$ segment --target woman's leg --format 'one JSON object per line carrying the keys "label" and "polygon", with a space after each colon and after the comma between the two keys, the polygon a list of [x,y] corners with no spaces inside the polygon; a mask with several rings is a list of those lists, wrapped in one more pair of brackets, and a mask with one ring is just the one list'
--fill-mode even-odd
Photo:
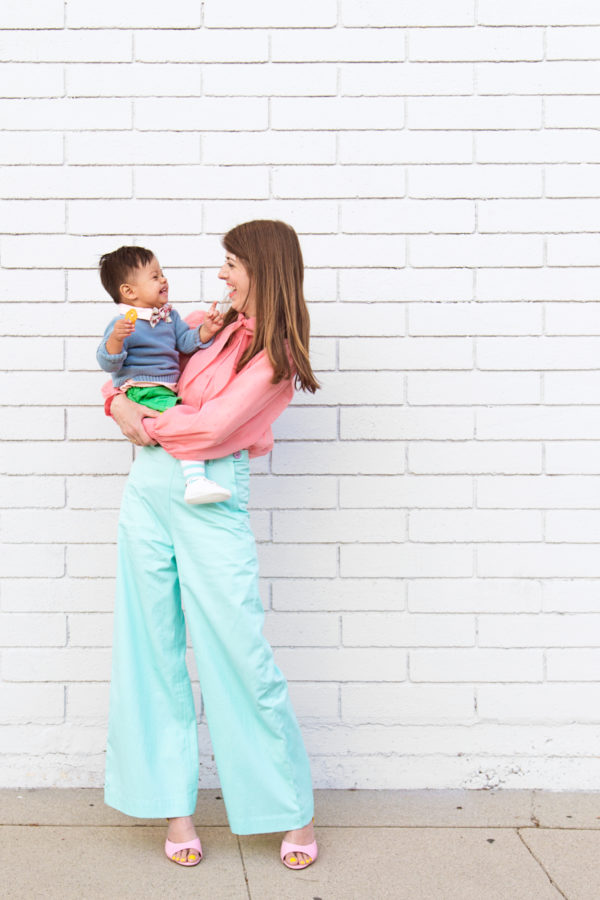
{"label": "woman's leg", "polygon": [[246,510],[248,491],[248,460],[246,452],[235,458],[230,456],[207,464],[207,475],[233,492],[230,502],[192,508],[181,500],[181,488],[173,481],[172,502],[173,535],[184,607],[195,650],[205,709],[229,820],[233,833],[244,834],[303,829],[313,818],[313,800],[309,764],[283,676],[275,664],[271,649],[262,634],[263,611],[257,588],[258,570],[255,545]]}
{"label": "woman's leg", "polygon": [[198,774],[197,725],[190,683],[185,663],[186,635],[173,547],[169,530],[169,493],[172,474],[180,471],[179,465],[159,448],[144,448],[139,454],[127,484],[119,522],[119,551],[105,796],[107,804],[135,817],[184,817],[192,815],[196,805]]}

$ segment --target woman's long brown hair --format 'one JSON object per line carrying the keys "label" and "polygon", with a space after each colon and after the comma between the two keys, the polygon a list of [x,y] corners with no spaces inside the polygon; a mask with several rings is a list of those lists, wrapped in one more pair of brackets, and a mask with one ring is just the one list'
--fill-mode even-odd
{"label": "woman's long brown hair", "polygon": [[[313,373],[309,358],[310,319],[303,292],[304,265],[297,235],[292,227],[281,221],[267,220],[255,220],[235,226],[222,238],[225,249],[239,259],[247,270],[256,298],[256,324],[253,341],[238,363],[238,371],[258,353],[264,349],[274,369],[273,384],[278,383],[294,374],[296,387],[314,393],[320,386]],[[225,316],[225,326],[236,319],[238,313],[231,308]]]}

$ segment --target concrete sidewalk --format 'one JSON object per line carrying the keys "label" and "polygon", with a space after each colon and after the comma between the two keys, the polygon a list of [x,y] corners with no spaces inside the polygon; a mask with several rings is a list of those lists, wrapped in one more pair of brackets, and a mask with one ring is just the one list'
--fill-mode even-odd
{"label": "concrete sidewalk", "polygon": [[320,854],[318,862],[303,872],[287,871],[278,860],[279,835],[240,837],[230,834],[219,789],[200,791],[196,816],[205,856],[199,867],[184,869],[168,861],[162,851],[166,826],[153,820],[130,819],[104,806],[100,789],[0,790],[0,896],[12,900],[34,900],[38,898],[134,900],[204,897],[213,900],[455,900],[598,900],[600,896],[600,793],[555,793],[531,791],[316,791],[316,820]]}

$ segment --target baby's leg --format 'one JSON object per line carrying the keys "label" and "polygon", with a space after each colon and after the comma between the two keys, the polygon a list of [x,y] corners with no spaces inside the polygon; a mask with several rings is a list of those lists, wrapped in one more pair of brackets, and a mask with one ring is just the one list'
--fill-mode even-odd
{"label": "baby's leg", "polygon": [[186,485],[194,480],[195,480],[205,477],[205,466],[203,460],[180,460],[181,465]]}
{"label": "baby's leg", "polygon": [[185,482],[184,500],[190,504],[200,504],[220,502],[231,498],[231,492],[227,489],[222,487],[215,482],[205,477],[205,471],[204,460],[180,460]]}

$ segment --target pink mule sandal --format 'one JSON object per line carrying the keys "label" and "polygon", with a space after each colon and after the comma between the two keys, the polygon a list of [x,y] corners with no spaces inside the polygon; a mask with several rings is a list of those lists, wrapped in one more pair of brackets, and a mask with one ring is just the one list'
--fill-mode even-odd
{"label": "pink mule sandal", "polygon": [[[316,840],[307,845],[301,845],[288,842],[282,841],[280,852],[280,858],[284,865],[290,869],[304,869],[316,861],[318,854],[318,849]],[[289,862],[285,861],[285,856],[291,853],[298,853],[300,852],[309,855],[309,861],[302,862],[292,855]]]}
{"label": "pink mule sandal", "polygon": [[[198,865],[203,856],[200,839],[198,837],[179,843],[173,842],[167,839],[165,842],[165,854],[169,859],[179,865],[188,867]],[[196,850],[198,854],[188,854],[188,861],[181,861],[174,859],[174,855],[178,852],[185,849]]]}

